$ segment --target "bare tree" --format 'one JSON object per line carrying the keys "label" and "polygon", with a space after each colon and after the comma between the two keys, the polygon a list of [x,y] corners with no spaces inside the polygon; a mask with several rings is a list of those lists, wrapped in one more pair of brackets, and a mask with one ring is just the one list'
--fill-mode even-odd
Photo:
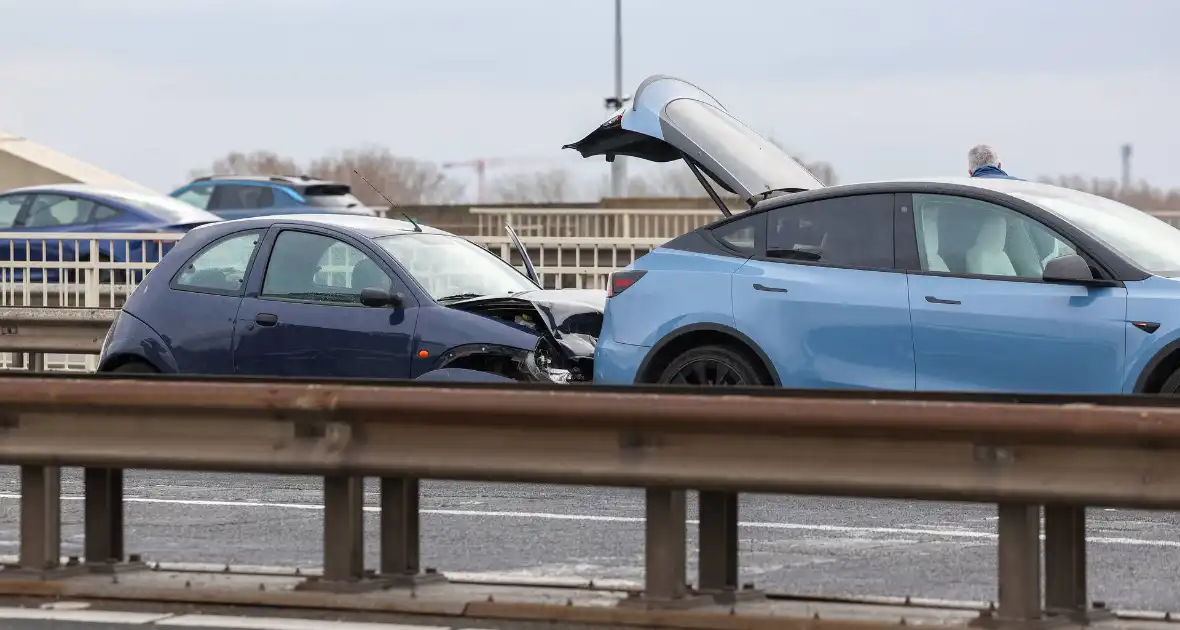
{"label": "bare tree", "polygon": [[299,167],[293,159],[268,151],[259,150],[246,153],[237,151],[231,152],[225,156],[214,161],[209,169],[197,169],[190,171],[190,178],[212,175],[296,175],[300,174]]}
{"label": "bare tree", "polygon": [[304,169],[293,159],[270,151],[232,152],[212,163],[211,169],[191,171],[191,178],[206,175],[283,175],[292,176],[307,175],[348,184],[352,187],[353,193],[367,205],[380,206],[385,204],[384,200],[352,171],[358,170],[397,204],[411,204],[445,203],[454,201],[463,188],[449,178],[435,164],[395,156],[388,149],[377,147],[362,147],[311,161]]}
{"label": "bare tree", "polygon": [[1085,177],[1078,175],[1063,175],[1065,176],[1039,177],[1038,181],[1106,197],[1145,211],[1164,210],[1180,211],[1180,189],[1165,190],[1151,186],[1143,180],[1125,189],[1118,180],[1110,178]]}
{"label": "bare tree", "polygon": [[367,185],[354,171],[358,171],[397,204],[426,204],[455,202],[463,188],[432,163],[395,156],[389,149],[378,147],[366,147],[346,150],[334,156],[328,156],[314,160],[309,165],[308,172],[316,177],[350,184],[355,195],[368,205],[384,205],[384,200]]}
{"label": "bare tree", "polygon": [[552,169],[547,171],[509,175],[496,178],[492,184],[490,192],[494,201],[505,203],[556,203],[571,202],[579,199],[582,193],[573,175],[569,171],[561,169]]}

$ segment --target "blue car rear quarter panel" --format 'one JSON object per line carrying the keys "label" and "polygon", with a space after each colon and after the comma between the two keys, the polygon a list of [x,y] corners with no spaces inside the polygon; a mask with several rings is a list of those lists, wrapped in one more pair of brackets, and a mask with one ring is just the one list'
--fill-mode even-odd
{"label": "blue car rear quarter panel", "polygon": [[914,357],[909,315],[907,280],[904,273],[837,268],[780,262],[751,260],[733,275],[733,310],[738,329],[750,337],[770,358],[784,387],[911,390],[914,386]]}
{"label": "blue car rear quarter panel", "polygon": [[178,367],[170,348],[158,334],[144,322],[128,312],[124,311],[119,315],[111,329],[109,338],[98,367],[99,371],[105,371],[125,362],[129,358],[147,362],[162,373],[178,373]]}
{"label": "blue car rear quarter panel", "polygon": [[712,323],[733,327],[734,321],[730,298],[731,276],[746,260],[742,258],[710,255],[657,248],[628,267],[647,271],[643,278],[619,295],[608,301],[602,336],[622,344],[651,347],[673,331],[691,324]]}
{"label": "blue car rear quarter panel", "polygon": [[1126,369],[1122,392],[1133,393],[1137,382],[1156,356],[1171,344],[1180,340],[1180,294],[1180,279],[1176,279],[1152,276],[1142,281],[1126,283],[1128,298],[1126,318],[1128,322],[1151,322],[1160,324],[1160,328],[1149,334],[1127,323],[1126,328]]}

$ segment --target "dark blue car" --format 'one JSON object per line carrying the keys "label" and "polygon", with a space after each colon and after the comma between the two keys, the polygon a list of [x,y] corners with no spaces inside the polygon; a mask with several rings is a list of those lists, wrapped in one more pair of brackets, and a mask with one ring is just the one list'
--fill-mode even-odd
{"label": "dark blue car", "polygon": [[487,250],[461,237],[406,221],[369,217],[324,214],[277,216],[227,221],[194,229],[174,247],[129,298],[103,343],[98,371],[194,374],[415,379],[419,378],[576,382],[592,378],[592,360],[605,302],[605,291],[542,289],[522,246],[509,227],[528,270],[526,275]]}
{"label": "dark blue car", "polygon": [[[23,280],[57,282],[62,270],[48,266],[38,267],[37,262],[63,263],[84,262],[157,262],[172,245],[172,240],[126,240],[115,238],[96,239],[97,251],[92,253],[91,234],[151,233],[169,232],[182,233],[196,226],[222,220],[217,216],[166,196],[144,192],[108,189],[84,184],[59,184],[16,188],[0,194],[0,233],[61,233],[60,239],[0,238],[0,261],[8,261],[10,269],[0,271],[0,280],[19,282]],[[77,281],[74,271],[66,270],[66,281]],[[12,263],[29,262],[28,271]],[[112,275],[107,271],[101,274],[104,279]]]}

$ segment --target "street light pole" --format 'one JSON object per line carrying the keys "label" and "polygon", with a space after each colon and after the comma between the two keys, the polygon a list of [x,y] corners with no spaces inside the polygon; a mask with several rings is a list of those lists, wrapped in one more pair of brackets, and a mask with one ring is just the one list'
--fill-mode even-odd
{"label": "street light pole", "polygon": [[[608,109],[616,109],[624,104],[623,83],[622,21],[622,0],[615,0],[615,46],[614,93],[613,98],[607,100]],[[617,155],[611,163],[611,197],[625,197],[627,178],[627,172],[625,159]]]}

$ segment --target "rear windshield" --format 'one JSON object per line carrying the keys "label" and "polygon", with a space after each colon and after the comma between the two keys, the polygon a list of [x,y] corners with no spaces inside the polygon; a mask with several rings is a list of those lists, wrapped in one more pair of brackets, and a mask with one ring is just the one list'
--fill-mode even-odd
{"label": "rear windshield", "polygon": [[348,185],[340,184],[328,184],[326,185],[315,185],[309,186],[300,191],[310,205],[324,207],[346,207],[362,205],[360,200],[351,193],[351,189]]}
{"label": "rear windshield", "polygon": [[101,194],[115,199],[132,206],[167,223],[178,224],[215,221],[220,220],[217,216],[196,207],[188,203],[168,196],[143,194],[135,192],[111,191],[102,191]]}

